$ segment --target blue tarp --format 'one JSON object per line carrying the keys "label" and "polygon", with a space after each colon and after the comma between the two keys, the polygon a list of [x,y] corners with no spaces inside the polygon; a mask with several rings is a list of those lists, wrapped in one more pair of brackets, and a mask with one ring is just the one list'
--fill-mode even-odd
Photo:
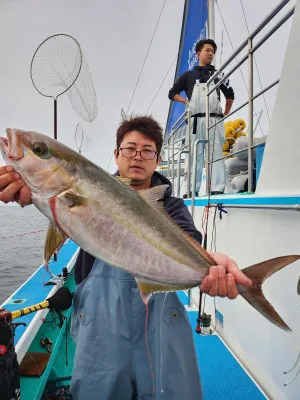
{"label": "blue tarp", "polygon": [[[186,0],[184,11],[182,29],[179,50],[179,54],[177,62],[176,74],[175,79],[187,70],[193,69],[194,66],[198,64],[198,59],[195,53],[195,46],[198,40],[206,38],[207,30],[207,23],[208,15],[207,0]],[[184,111],[185,107],[183,103],[171,102],[167,124],[167,134],[170,134],[172,126]]]}

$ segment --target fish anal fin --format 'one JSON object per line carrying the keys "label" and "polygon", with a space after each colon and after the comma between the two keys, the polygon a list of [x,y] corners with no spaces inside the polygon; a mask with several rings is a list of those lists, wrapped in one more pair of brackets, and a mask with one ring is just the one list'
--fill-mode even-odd
{"label": "fish anal fin", "polygon": [[261,288],[263,282],[273,274],[296,260],[300,259],[300,255],[289,255],[271,259],[251,266],[242,270],[242,272],[253,282],[251,287],[238,286],[241,296],[244,297],[247,302],[255,308],[271,322],[281,328],[289,331],[290,329],[287,325],[281,318],[269,302],[265,298]]}
{"label": "fish anal fin", "polygon": [[152,295],[152,292],[148,293],[146,292],[142,292],[140,289],[140,294],[145,305],[147,305]]}
{"label": "fish anal fin", "polygon": [[153,290],[151,290],[151,288],[148,284],[143,281],[138,281],[140,280],[136,279],[136,282],[140,292],[140,294],[144,303],[147,305],[150,298],[151,298]]}
{"label": "fish anal fin", "polygon": [[45,243],[44,248],[44,265],[48,265],[49,261],[54,253],[59,251],[62,246],[67,239],[68,237],[54,225],[50,223],[47,231]]}
{"label": "fish anal fin", "polygon": [[136,278],[136,282],[140,292],[142,298],[145,304],[147,304],[153,292],[164,292],[182,290],[187,289],[192,287],[194,286],[174,286],[170,285],[143,279],[143,280]]}

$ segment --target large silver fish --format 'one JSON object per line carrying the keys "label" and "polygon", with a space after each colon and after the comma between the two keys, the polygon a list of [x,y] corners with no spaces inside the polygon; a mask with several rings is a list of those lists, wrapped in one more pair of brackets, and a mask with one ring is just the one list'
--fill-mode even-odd
{"label": "large silver fish", "polygon": [[[6,129],[7,138],[0,138],[0,148],[5,161],[18,171],[32,192],[32,200],[35,205],[61,233],[60,241],[69,236],[85,250],[94,256],[103,260],[113,266],[124,269],[135,277],[143,299],[146,303],[152,292],[184,289],[198,286],[207,275],[210,266],[217,264],[206,251],[171,220],[169,216],[163,211],[161,202],[166,186],[160,186],[145,190],[134,191],[125,180],[112,176],[82,156],[59,142],[39,133],[12,129]],[[290,329],[265,298],[261,289],[264,280],[278,270],[300,258],[300,255],[289,255],[268,260],[243,270],[244,274],[253,281],[252,287],[239,287],[240,294],[254,307],[270,321],[281,328]],[[48,236],[45,255],[47,262],[58,244],[57,240],[52,240],[53,228]]]}

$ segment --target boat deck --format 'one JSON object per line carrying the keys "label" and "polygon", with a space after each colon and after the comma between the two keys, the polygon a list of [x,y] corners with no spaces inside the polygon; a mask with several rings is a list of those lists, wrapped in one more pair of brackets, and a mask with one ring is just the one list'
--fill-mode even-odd
{"label": "boat deck", "polygon": [[[198,311],[188,311],[190,322],[194,332],[194,339],[203,388],[204,400],[263,400],[267,398],[258,387],[220,338],[215,334],[205,336],[195,333],[196,321],[198,315]],[[184,305],[187,305],[187,295],[183,292],[179,292],[179,296]]]}
{"label": "boat deck", "polygon": [[[205,400],[261,400],[266,398],[245,370],[217,335],[202,336],[195,332],[197,311],[187,311],[194,333],[194,338],[201,376]],[[33,351],[47,351],[40,348],[40,338],[46,336],[53,341],[52,356],[44,372],[40,378],[32,377],[21,377],[22,399],[27,400],[40,400],[47,381],[61,377],[71,376],[73,363],[73,355],[75,346],[69,335],[69,329],[71,310],[67,310],[64,314],[67,318],[61,329],[52,322],[53,317],[50,312],[45,317],[44,323],[39,322],[37,330],[32,330],[31,335],[36,335],[28,350]],[[6,309],[14,310],[43,301],[51,291],[52,287],[42,285],[43,279],[47,280],[43,266],[21,287],[11,297],[5,304]],[[63,267],[67,265],[73,257],[77,247],[70,239],[62,248],[57,262],[51,264],[52,273],[60,273]],[[31,330],[29,324],[37,317],[41,322],[41,311],[16,319],[28,324],[26,329],[22,327],[16,329],[16,344],[23,342],[26,330]],[[187,305],[187,295],[183,291],[178,293],[183,304]],[[74,291],[74,282],[73,278],[67,283],[71,290]],[[24,303],[13,303],[14,299],[23,299]]]}

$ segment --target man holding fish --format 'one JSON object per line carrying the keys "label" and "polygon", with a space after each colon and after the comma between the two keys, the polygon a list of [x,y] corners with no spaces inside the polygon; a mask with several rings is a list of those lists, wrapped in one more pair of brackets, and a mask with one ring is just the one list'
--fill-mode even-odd
{"label": "man holding fish", "polygon": [[[242,273],[234,261],[224,254],[205,252],[199,244],[202,238],[182,200],[171,196],[172,189],[169,180],[157,172],[163,140],[161,127],[151,117],[145,116],[124,120],[118,129],[115,157],[119,172],[113,177],[67,147],[41,134],[7,129],[7,139],[0,138],[0,149],[6,162],[13,166],[0,167],[0,202],[18,201],[21,206],[34,203],[64,235],[70,237],[82,247],[74,268],[77,287],[73,305],[72,335],[76,343],[76,349],[71,389],[74,400],[91,399],[115,400],[150,399],[165,400],[202,399],[202,392],[192,333],[185,309],[176,294],[176,290],[197,286],[201,283],[201,290],[209,295],[235,298],[239,293],[272,322],[285,329],[289,329],[263,296],[260,287],[265,278],[300,256],[282,257],[248,268]],[[256,278],[256,292],[251,293],[251,279]],[[261,272],[257,278],[254,272],[258,268]]]}

